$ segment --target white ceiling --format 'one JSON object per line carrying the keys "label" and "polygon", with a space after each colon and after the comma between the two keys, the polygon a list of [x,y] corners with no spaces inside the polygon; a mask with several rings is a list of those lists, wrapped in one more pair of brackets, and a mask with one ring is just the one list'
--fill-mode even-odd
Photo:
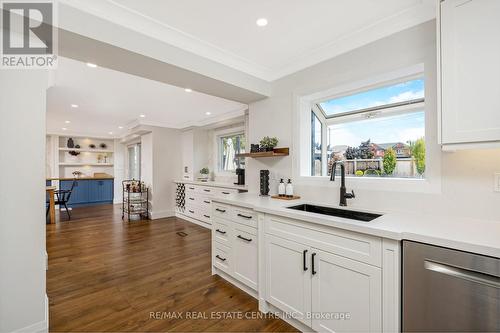
{"label": "white ceiling", "polygon": [[[245,1],[227,0],[76,0],[62,0],[71,5],[113,22],[146,34],[183,49],[269,81],[274,80],[386,36],[429,20],[435,17],[435,0],[252,0]],[[266,17],[270,23],[262,29],[254,23],[261,17]]]}
{"label": "white ceiling", "polygon": [[[48,90],[47,107],[47,132],[53,134],[64,134],[106,137],[120,137],[126,133],[128,128],[140,124],[160,126],[174,128],[183,128],[191,126],[200,126],[243,115],[247,105],[194,91],[189,93],[182,88],[101,67],[95,68],[90,68],[84,63],[66,58],[60,57],[57,70],[53,73],[52,82],[53,86]],[[77,104],[79,108],[72,108],[70,104]],[[140,118],[141,114],[145,114],[146,118]],[[206,116],[207,111],[212,114]],[[64,121],[71,121],[67,125]]]}

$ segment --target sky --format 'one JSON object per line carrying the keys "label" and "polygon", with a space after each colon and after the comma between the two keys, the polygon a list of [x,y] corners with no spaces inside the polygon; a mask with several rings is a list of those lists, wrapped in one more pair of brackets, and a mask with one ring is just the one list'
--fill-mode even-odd
{"label": "sky", "polygon": [[[352,146],[359,146],[360,143],[369,139],[375,143],[385,143],[414,141],[425,136],[425,115],[423,110],[418,112],[386,117],[377,117],[343,124],[331,125],[329,142],[331,146],[345,145]],[[424,97],[424,79],[418,79],[357,94],[330,100],[321,104],[321,106],[326,113],[330,115],[387,104],[412,100]]]}

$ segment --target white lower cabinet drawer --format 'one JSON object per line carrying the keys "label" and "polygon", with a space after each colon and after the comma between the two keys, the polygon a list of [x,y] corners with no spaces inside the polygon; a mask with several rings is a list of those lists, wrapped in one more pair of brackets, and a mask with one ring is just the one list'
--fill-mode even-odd
{"label": "white lower cabinet drawer", "polygon": [[218,219],[214,219],[213,221],[213,225],[212,236],[214,241],[218,242],[227,246],[230,246],[231,236],[230,238],[231,229],[228,225],[228,222],[224,220]]}
{"label": "white lower cabinet drawer", "polygon": [[231,219],[236,222],[252,227],[256,228],[257,226],[257,214],[251,209],[241,207],[233,206],[231,210]]}
{"label": "white lower cabinet drawer", "polygon": [[222,197],[229,196],[229,195],[238,193],[238,190],[231,189],[227,189],[221,188],[223,189],[217,189],[215,192],[216,195]]}
{"label": "white lower cabinet drawer", "polygon": [[231,274],[232,268],[231,249],[228,247],[221,244],[217,242],[213,242],[213,247],[212,251],[213,259],[213,265],[219,269],[227,273],[227,274]]}
{"label": "white lower cabinet drawer", "polygon": [[212,202],[212,217],[216,217],[226,219],[230,219],[231,213],[231,206],[226,204],[222,204],[217,202]]}
{"label": "white lower cabinet drawer", "polygon": [[257,289],[258,281],[258,243],[257,230],[247,226],[234,223],[231,234],[232,239],[233,261],[233,265],[234,277],[245,284],[254,289]]}

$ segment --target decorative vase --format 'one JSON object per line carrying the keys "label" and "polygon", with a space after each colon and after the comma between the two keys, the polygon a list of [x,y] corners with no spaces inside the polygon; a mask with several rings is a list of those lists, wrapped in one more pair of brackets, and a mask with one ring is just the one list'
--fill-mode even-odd
{"label": "decorative vase", "polygon": [[73,139],[71,138],[69,138],[67,142],[67,148],[74,148],[75,145]]}

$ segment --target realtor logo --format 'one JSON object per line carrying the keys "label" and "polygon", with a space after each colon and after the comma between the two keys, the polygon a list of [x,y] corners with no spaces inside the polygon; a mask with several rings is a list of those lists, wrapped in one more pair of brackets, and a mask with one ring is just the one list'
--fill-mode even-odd
{"label": "realtor logo", "polygon": [[1,2],[2,20],[2,33],[1,68],[27,69],[32,68],[44,69],[55,68],[57,63],[57,56],[55,52],[57,49],[57,28],[55,28],[55,4],[51,1],[32,1],[28,2],[18,1],[7,1]]}

